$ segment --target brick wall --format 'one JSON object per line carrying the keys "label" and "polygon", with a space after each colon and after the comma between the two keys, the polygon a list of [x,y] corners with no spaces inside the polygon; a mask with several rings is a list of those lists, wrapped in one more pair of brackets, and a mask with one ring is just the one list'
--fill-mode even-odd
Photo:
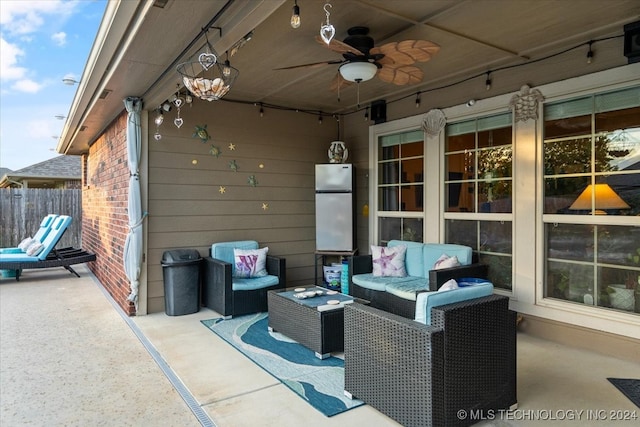
{"label": "brick wall", "polygon": [[127,165],[126,134],[127,112],[123,113],[113,121],[102,136],[90,147],[89,154],[82,163],[83,188],[82,199],[82,214],[83,246],[88,250],[96,253],[97,257],[95,262],[87,264],[101,283],[128,315],[135,314],[134,304],[126,300],[130,290],[123,264],[123,251],[128,229],[127,203],[129,174]]}

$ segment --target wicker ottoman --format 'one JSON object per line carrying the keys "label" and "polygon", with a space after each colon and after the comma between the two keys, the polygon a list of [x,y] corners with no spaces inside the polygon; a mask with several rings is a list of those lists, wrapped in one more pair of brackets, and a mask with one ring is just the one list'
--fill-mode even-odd
{"label": "wicker ottoman", "polygon": [[[327,289],[314,286],[306,286],[302,292],[300,288],[271,291],[267,293],[268,307],[268,326],[270,331],[276,331],[294,340],[315,352],[317,357],[323,359],[330,356],[330,352],[343,351],[344,347],[344,305],[353,302],[354,298],[348,295],[338,294],[327,294]],[[302,299],[295,297],[297,293],[319,291],[323,294],[314,297]],[[338,301],[338,304],[328,304],[329,301]]]}

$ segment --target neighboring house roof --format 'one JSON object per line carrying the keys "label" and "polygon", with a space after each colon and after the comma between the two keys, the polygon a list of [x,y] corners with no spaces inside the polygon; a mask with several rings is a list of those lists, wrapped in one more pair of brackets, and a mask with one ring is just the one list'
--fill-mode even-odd
{"label": "neighboring house roof", "polygon": [[61,155],[56,157],[15,171],[7,170],[9,172],[4,172],[0,181],[0,188],[10,187],[12,183],[20,183],[24,181],[33,182],[58,181],[81,180],[81,158],[78,156]]}

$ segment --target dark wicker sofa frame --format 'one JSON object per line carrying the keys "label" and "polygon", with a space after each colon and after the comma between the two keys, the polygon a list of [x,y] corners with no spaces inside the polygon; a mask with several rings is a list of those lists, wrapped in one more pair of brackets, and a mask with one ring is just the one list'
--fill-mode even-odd
{"label": "dark wicker sofa frame", "polygon": [[[401,298],[388,292],[374,290],[362,287],[352,282],[353,275],[360,274],[371,273],[373,269],[372,259],[372,255],[357,255],[349,258],[349,294],[355,297],[370,301],[370,306],[376,308],[408,318],[413,319],[415,315],[415,301]],[[488,266],[483,264],[474,263],[469,265],[429,271],[429,290],[435,291],[448,280],[467,277],[482,278],[487,278],[488,270]]]}
{"label": "dark wicker sofa frame", "polygon": [[390,313],[357,303],[346,305],[344,310],[345,348],[345,395],[360,399],[405,426],[466,426],[516,407],[516,313],[508,309],[508,297],[492,295],[432,309],[431,319],[432,325],[428,326]]}
{"label": "dark wicker sofa frame", "polygon": [[266,270],[271,275],[277,276],[279,280],[277,285],[254,290],[232,291],[232,264],[210,257],[204,257],[203,272],[202,300],[203,305],[214,310],[225,317],[229,317],[260,312],[267,312],[268,308],[267,299],[267,293],[271,290],[284,289],[286,285],[286,259],[267,255],[266,262]]}

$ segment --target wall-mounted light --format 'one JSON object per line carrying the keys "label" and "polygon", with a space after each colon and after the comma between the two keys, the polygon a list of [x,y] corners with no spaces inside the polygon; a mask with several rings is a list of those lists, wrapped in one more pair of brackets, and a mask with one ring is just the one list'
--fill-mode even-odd
{"label": "wall-mounted light", "polygon": [[297,4],[297,0],[294,0],[294,5],[292,10],[292,14],[290,22],[292,28],[296,29],[300,27],[301,23],[300,13],[300,9],[298,5]]}
{"label": "wall-mounted light", "polygon": [[62,80],[62,82],[66,85],[72,86],[80,82],[76,80],[73,77],[69,76],[65,76]]}

